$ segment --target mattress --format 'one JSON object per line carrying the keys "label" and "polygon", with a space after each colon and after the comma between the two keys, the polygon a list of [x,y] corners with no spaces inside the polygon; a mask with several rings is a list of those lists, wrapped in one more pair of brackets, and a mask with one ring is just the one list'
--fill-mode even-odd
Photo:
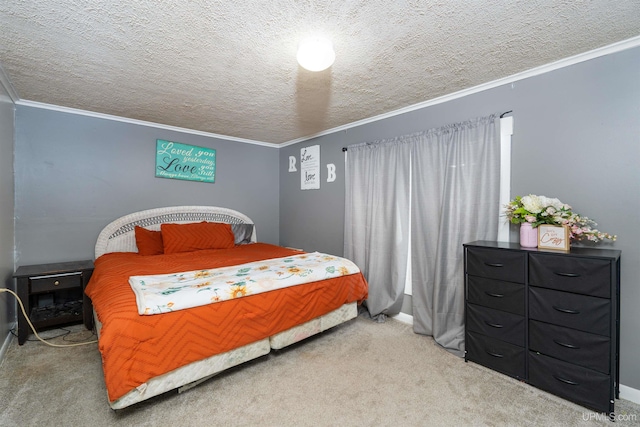
{"label": "mattress", "polygon": [[[135,253],[108,253],[96,259],[94,272],[86,291],[93,303],[97,319],[101,325],[99,347],[102,357],[109,400],[114,408],[129,406],[129,399],[137,401],[169,389],[166,383],[183,385],[198,377],[211,374],[267,353],[270,347],[280,348],[342,321],[355,313],[355,304],[367,297],[367,284],[360,273],[245,297],[172,313],[147,316],[138,316],[135,299],[127,279],[131,275],[161,274],[241,264],[261,259],[283,257],[299,252],[289,249],[262,243],[256,243],[223,250],[206,250],[194,252],[142,257]],[[170,373],[188,365],[194,374],[182,372],[175,377]]]}

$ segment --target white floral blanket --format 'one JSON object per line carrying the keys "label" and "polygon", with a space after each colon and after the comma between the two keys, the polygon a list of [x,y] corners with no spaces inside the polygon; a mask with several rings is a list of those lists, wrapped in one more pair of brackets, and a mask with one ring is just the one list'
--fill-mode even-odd
{"label": "white floral blanket", "polygon": [[314,252],[220,268],[169,274],[142,276],[130,276],[129,283],[135,293],[139,315],[149,315],[164,313],[208,304],[260,293],[282,288],[356,273],[360,271],[354,263],[345,258]]}

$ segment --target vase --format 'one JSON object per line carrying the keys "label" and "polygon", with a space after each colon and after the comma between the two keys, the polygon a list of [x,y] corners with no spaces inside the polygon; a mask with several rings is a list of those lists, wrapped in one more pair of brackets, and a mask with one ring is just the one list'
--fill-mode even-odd
{"label": "vase", "polygon": [[520,227],[520,246],[526,248],[536,248],[538,245],[538,232],[537,228],[533,228],[530,223],[522,223]]}

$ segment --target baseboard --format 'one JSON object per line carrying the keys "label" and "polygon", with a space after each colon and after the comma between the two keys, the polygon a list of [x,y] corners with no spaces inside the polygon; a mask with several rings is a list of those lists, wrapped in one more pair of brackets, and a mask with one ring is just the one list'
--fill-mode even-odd
{"label": "baseboard", "polygon": [[620,398],[633,402],[637,404],[640,404],[640,390],[636,389],[620,384]]}
{"label": "baseboard", "polygon": [[9,327],[9,331],[1,347],[0,348],[0,365],[1,365],[7,351],[11,342],[13,335],[10,331],[15,327],[15,321],[14,324],[10,325]]}
{"label": "baseboard", "polygon": [[409,325],[413,325],[413,316],[402,312],[398,314],[390,317],[401,322]]}

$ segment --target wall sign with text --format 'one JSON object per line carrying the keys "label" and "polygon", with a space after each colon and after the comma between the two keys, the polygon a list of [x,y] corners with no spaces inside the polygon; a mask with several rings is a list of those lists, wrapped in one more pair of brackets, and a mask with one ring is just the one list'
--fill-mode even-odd
{"label": "wall sign with text", "polygon": [[216,157],[216,150],[208,148],[184,144],[158,139],[156,142],[156,177],[214,183],[215,181]]}
{"label": "wall sign with text", "polygon": [[316,145],[301,149],[300,161],[301,177],[301,190],[316,189],[320,188],[320,145]]}

